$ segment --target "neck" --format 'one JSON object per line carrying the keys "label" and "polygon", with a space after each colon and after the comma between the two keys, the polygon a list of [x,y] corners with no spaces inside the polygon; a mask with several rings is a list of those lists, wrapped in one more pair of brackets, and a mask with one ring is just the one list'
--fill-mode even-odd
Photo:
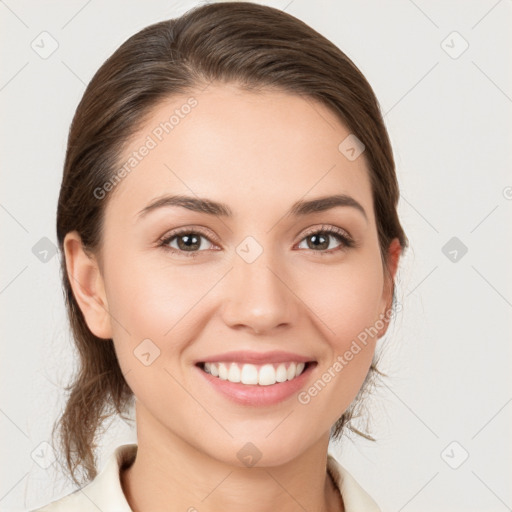
{"label": "neck", "polygon": [[197,449],[167,430],[163,431],[149,421],[143,422],[138,416],[137,421],[138,446],[136,458],[131,466],[121,471],[121,485],[132,512],[150,511],[155,512],[171,511],[210,512],[221,510],[225,512],[260,512],[278,510],[286,512],[300,509],[312,512],[344,512],[339,492],[326,471],[329,434],[295,458],[281,465],[269,467],[239,467],[220,461]]}

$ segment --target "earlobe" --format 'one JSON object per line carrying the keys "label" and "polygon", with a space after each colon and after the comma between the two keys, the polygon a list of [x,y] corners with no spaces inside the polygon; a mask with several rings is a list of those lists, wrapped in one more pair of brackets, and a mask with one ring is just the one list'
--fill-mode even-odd
{"label": "earlobe", "polygon": [[67,234],[63,242],[67,273],[75,298],[82,312],[88,327],[95,336],[106,339],[112,338],[110,318],[103,278],[96,259],[85,252],[82,244],[80,235],[74,231]]}

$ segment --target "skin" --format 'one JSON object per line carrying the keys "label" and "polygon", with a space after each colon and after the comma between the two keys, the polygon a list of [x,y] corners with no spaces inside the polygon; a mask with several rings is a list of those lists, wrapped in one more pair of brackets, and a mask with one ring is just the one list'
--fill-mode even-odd
{"label": "skin", "polygon": [[[245,92],[234,85],[212,84],[205,90],[193,92],[199,104],[117,185],[106,206],[103,244],[98,255],[85,254],[76,231],[65,236],[65,257],[72,287],[91,332],[109,342],[112,338],[125,379],[136,396],[138,455],[132,466],[121,474],[122,487],[133,511],[151,510],[252,511],[305,509],[309,511],[344,510],[340,497],[325,470],[330,428],[353,401],[369,369],[378,338],[385,334],[386,326],[306,405],[298,403],[296,395],[278,404],[264,407],[238,405],[217,392],[193,367],[198,359],[231,350],[289,351],[310,356],[318,363],[304,389],[314,383],[367,327],[372,326],[392,305],[392,281],[385,279],[378,239],[368,170],[364,155],[350,162],[337,148],[350,132],[328,108],[315,101],[275,90],[257,93]],[[234,213],[232,219],[223,219],[177,207],[160,208],[137,221],[137,213],[159,196],[178,193],[203,197],[227,203]],[[299,218],[285,215],[293,203],[335,193],[349,194],[364,207],[367,219],[354,207],[340,207]],[[205,228],[209,236],[202,239],[197,258],[159,248],[158,239],[183,226]],[[146,124],[126,148],[126,156],[141,146],[149,133],[191,96],[176,96],[156,106]],[[306,229],[336,226],[345,230],[358,244],[348,249],[333,235],[318,249],[307,242]],[[235,250],[248,235],[254,237],[264,251],[253,263],[247,263]],[[147,367],[132,352],[147,337],[160,349],[160,355]],[[236,454],[249,441],[263,454],[255,467],[245,467]],[[389,271],[393,280],[401,251],[396,238],[389,247]],[[170,244],[177,252],[184,246],[176,238]]]}

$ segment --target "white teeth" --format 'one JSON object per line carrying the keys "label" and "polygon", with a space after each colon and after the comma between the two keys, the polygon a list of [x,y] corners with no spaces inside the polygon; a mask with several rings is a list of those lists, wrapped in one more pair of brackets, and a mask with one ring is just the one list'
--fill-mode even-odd
{"label": "white teeth", "polygon": [[252,384],[250,385],[258,384],[258,371],[255,365],[249,364],[244,364],[242,368],[241,375],[241,382],[244,384]]}
{"label": "white teeth", "polygon": [[237,364],[232,363],[230,367],[228,375],[228,380],[231,382],[236,382],[234,383],[240,382],[241,378],[241,372]]}
{"label": "white teeth", "polygon": [[283,382],[287,380],[287,372],[286,367],[284,364],[280,364],[277,369],[276,374],[276,381],[279,382]]}
{"label": "white teeth", "polygon": [[228,371],[226,365],[223,363],[219,363],[218,368],[219,378],[223,380],[227,380],[228,378]]}
{"label": "white teeth", "polygon": [[218,363],[204,363],[204,371],[215,377],[235,383],[242,383],[248,385],[255,385],[266,386],[291,380],[301,375],[305,368],[305,363],[302,362],[298,363],[292,362],[286,363],[257,365],[251,364],[245,364],[241,365],[234,362],[222,362]]}
{"label": "white teeth", "polygon": [[291,363],[287,371],[287,379],[290,380],[294,378],[296,373],[296,365],[295,363]]}
{"label": "white teeth", "polygon": [[272,364],[264,364],[259,371],[258,382],[259,385],[271,385],[276,383],[276,372]]}

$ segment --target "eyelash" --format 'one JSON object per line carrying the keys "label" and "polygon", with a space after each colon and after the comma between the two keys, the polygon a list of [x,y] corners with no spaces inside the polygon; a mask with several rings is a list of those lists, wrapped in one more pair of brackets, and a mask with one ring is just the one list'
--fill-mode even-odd
{"label": "eyelash", "polygon": [[[300,242],[309,237],[314,235],[323,234],[331,235],[338,239],[341,243],[341,245],[335,249],[318,251],[309,250],[321,256],[329,256],[336,252],[350,248],[356,247],[356,243],[348,235],[344,230],[333,226],[322,226],[321,228],[306,232]],[[169,234],[164,235],[159,241],[159,247],[161,247],[165,250],[192,258],[197,257],[202,251],[184,251],[169,247],[168,245],[173,239],[178,237],[183,234],[196,235],[200,235],[211,242],[208,236],[203,230],[196,228],[181,228]]]}

